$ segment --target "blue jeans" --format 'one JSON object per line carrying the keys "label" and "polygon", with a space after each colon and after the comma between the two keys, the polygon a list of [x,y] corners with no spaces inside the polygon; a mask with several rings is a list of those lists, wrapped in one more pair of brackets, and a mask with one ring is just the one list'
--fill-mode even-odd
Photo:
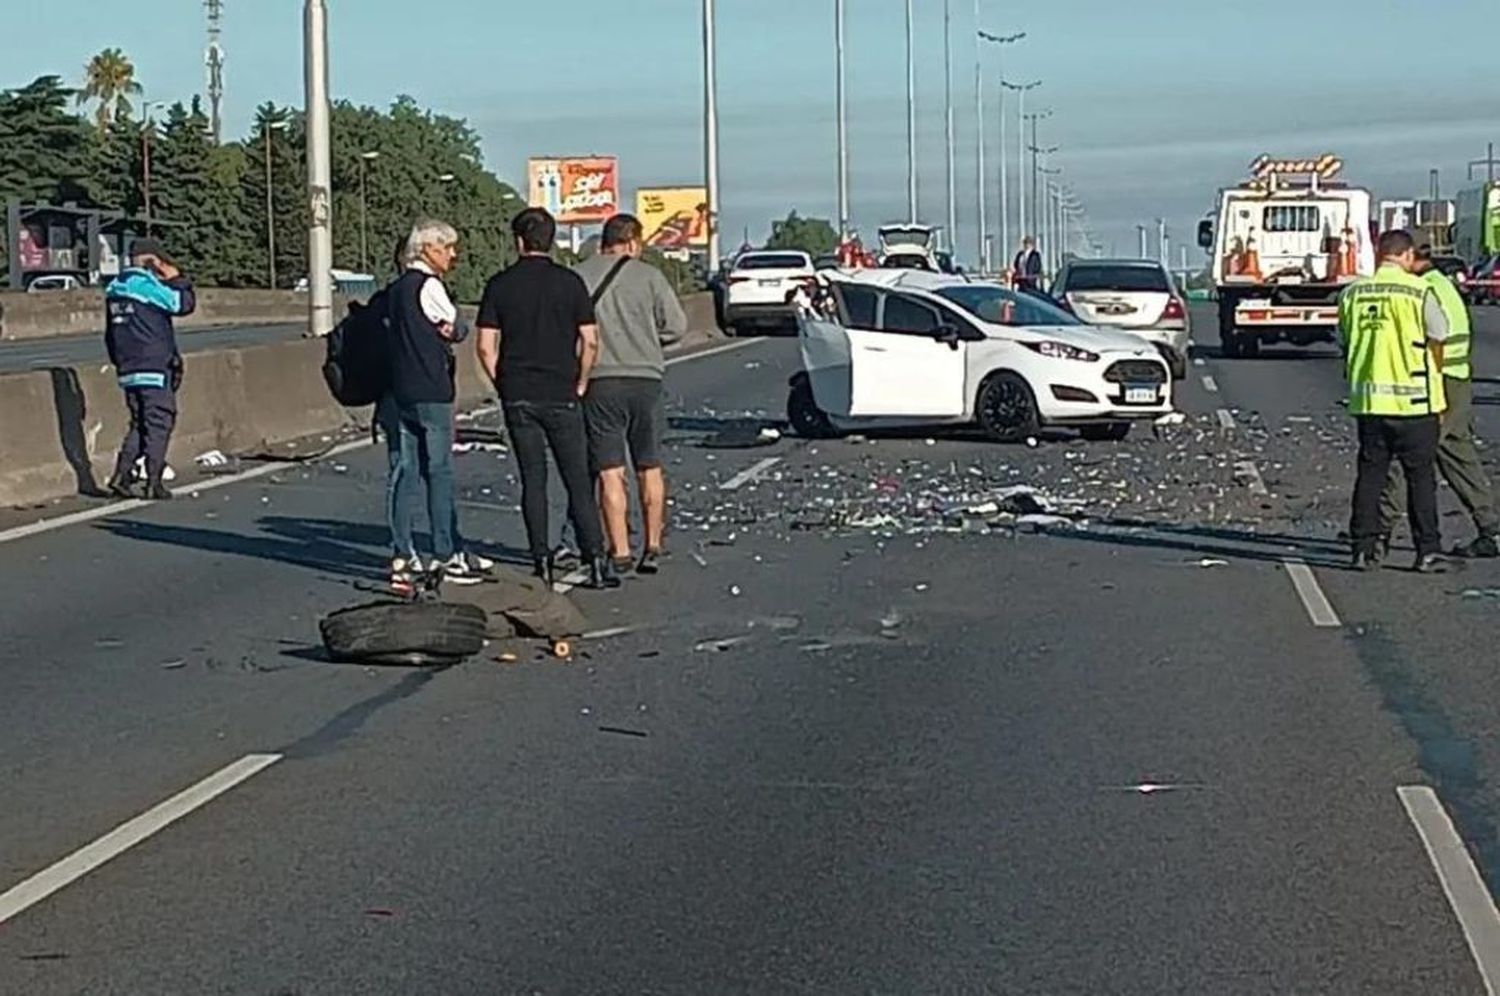
{"label": "blue jeans", "polygon": [[389,471],[386,506],[394,557],[412,557],[416,552],[414,533],[419,484],[424,487],[429,521],[432,532],[432,555],[441,562],[455,555],[459,541],[452,452],[454,433],[452,404],[443,403],[420,403],[400,405],[387,396],[376,408],[376,418],[387,437]]}

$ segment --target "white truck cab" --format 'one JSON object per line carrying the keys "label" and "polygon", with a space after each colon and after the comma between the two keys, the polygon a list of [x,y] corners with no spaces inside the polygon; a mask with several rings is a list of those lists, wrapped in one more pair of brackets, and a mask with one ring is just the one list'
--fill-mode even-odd
{"label": "white truck cab", "polygon": [[1211,269],[1219,301],[1220,337],[1224,357],[1256,356],[1263,342],[1286,341],[1299,346],[1333,339],[1338,325],[1338,296],[1346,284],[1375,270],[1370,192],[1335,180],[1343,163],[1330,153],[1311,159],[1275,159],[1263,155],[1250,164],[1250,178],[1241,185],[1220,190],[1215,210],[1199,224],[1198,243],[1212,254]]}

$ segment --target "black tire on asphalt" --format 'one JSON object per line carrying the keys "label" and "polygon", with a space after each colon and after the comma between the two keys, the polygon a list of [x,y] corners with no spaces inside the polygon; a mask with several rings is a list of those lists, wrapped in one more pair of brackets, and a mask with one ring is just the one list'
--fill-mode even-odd
{"label": "black tire on asphalt", "polygon": [[1025,379],[1011,371],[1002,371],[990,375],[982,384],[976,399],[976,420],[983,431],[994,440],[1000,442],[1017,442],[1038,434],[1040,430],[1040,418],[1034,394]]}
{"label": "black tire on asphalt", "polygon": [[1259,357],[1261,346],[1261,339],[1253,333],[1239,332],[1236,334],[1239,341],[1239,357],[1249,359],[1253,359]]}
{"label": "black tire on asphalt", "polygon": [[799,376],[791,385],[787,402],[787,419],[794,432],[801,437],[811,439],[826,439],[836,437],[838,433],[826,414],[818,406],[807,376]]}
{"label": "black tire on asphalt", "polygon": [[477,606],[436,601],[418,602],[379,601],[336,611],[320,621],[320,629],[326,649],[333,660],[343,662],[416,666],[444,666],[457,663],[479,652],[483,646],[487,623],[487,614]]}
{"label": "black tire on asphalt", "polygon": [[1084,440],[1094,442],[1114,442],[1123,441],[1129,434],[1131,427],[1130,422],[1112,422],[1102,424],[1081,426],[1079,430],[1081,436]]}

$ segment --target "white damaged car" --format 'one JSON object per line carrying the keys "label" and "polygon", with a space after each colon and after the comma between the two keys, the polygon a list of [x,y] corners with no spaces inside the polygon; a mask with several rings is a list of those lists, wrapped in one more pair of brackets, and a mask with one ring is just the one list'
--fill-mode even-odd
{"label": "white damaged car", "polygon": [[916,271],[869,271],[846,277],[828,275],[815,303],[805,299],[797,314],[802,370],[791,378],[787,418],[797,433],[816,438],[872,429],[975,424],[997,441],[1021,441],[1049,427],[1072,427],[1089,440],[1123,440],[1134,422],[1158,420],[1172,413],[1171,374],[1159,351],[1135,335],[1085,324],[1047,301],[991,283]]}

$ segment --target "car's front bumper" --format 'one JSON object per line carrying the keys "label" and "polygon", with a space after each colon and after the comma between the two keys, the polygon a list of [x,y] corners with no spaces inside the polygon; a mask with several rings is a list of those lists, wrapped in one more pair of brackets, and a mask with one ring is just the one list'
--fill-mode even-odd
{"label": "car's front bumper", "polygon": [[[1057,369],[1051,371],[1037,397],[1038,413],[1045,424],[1082,424],[1091,422],[1153,420],[1173,411],[1171,372],[1165,360],[1130,357],[1107,357],[1103,363],[1087,365],[1059,364]],[[1145,388],[1154,388],[1154,399],[1149,401],[1138,399]],[[1107,377],[1105,373],[1120,364],[1119,371]]]}

